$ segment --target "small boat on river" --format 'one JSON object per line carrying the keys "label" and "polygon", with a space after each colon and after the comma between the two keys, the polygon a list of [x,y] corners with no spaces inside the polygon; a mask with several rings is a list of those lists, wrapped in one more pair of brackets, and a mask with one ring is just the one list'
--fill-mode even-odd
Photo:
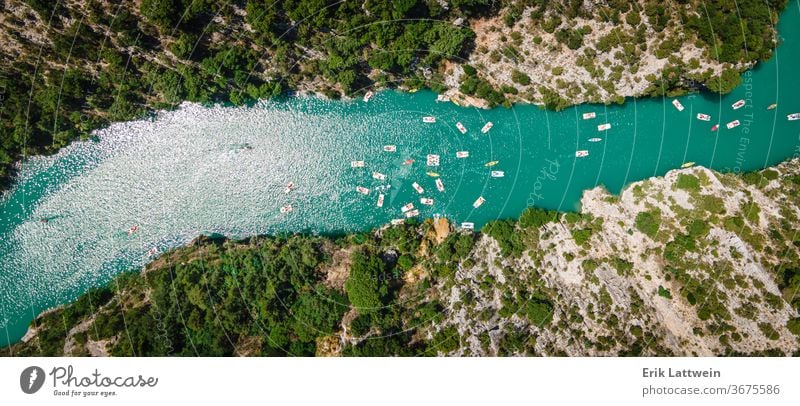
{"label": "small boat on river", "polygon": [[683,111],[684,110],[684,106],[676,99],[675,98],[672,102],[673,106],[679,111]]}
{"label": "small boat on river", "polygon": [[457,129],[463,134],[465,134],[467,133],[467,129],[466,128],[461,122],[457,122],[456,125]]}
{"label": "small boat on river", "polygon": [[437,178],[435,181],[435,184],[439,192],[444,192],[444,186],[442,182],[442,180]]}
{"label": "small boat on river", "polygon": [[705,121],[707,122],[711,120],[711,116],[706,114],[700,113],[698,113],[696,117],[697,117],[698,120]]}
{"label": "small boat on river", "polygon": [[425,123],[436,123],[436,118],[432,116],[426,116],[421,120]]}
{"label": "small boat on river", "polygon": [[485,198],[481,196],[473,203],[473,207],[476,208],[478,208],[483,204],[486,202]]}
{"label": "small boat on river", "polygon": [[482,127],[481,132],[485,134],[489,132],[493,126],[493,122],[489,121]]}
{"label": "small boat on river", "polygon": [[731,105],[734,110],[736,110],[744,106],[746,103],[744,99],[741,99]]}

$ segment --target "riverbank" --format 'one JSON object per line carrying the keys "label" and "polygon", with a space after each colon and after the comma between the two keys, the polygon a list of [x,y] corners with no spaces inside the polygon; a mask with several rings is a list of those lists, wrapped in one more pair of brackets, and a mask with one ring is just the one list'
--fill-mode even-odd
{"label": "riverbank", "polygon": [[[797,355],[800,347],[800,299],[800,252],[793,242],[800,223],[800,212],[793,199],[800,191],[800,158],[767,169],[742,175],[724,174],[699,167],[670,171],[667,175],[633,183],[617,197],[599,187],[585,192],[580,213],[556,213],[530,208],[517,222],[495,221],[476,234],[432,223],[397,225],[335,239],[307,236],[253,237],[243,241],[201,240],[163,254],[138,273],[120,275],[107,287],[81,296],[78,301],[38,317],[25,340],[3,350],[4,355],[327,355],[484,355],[594,356],[625,355],[650,356]],[[276,286],[280,280],[295,286],[281,294],[261,285]],[[283,304],[248,310],[253,304],[277,300]]]}

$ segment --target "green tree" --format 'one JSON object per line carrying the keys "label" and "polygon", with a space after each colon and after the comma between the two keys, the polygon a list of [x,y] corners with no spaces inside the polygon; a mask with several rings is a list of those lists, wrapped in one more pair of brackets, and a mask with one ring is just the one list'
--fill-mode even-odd
{"label": "green tree", "polygon": [[388,296],[388,285],[387,276],[385,272],[385,264],[379,256],[367,249],[362,249],[353,253],[351,258],[352,262],[349,276],[345,284],[345,290],[350,301],[360,312],[373,312],[377,311],[381,308]]}

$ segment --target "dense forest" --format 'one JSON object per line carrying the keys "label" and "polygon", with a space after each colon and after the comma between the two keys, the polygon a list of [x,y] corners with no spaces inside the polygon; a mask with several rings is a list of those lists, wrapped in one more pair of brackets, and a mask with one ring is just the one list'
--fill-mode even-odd
{"label": "dense forest", "polygon": [[[637,26],[643,15],[655,29],[677,18],[713,53],[710,57],[722,61],[747,63],[769,57],[774,46],[772,25],[777,12],[785,7],[786,0],[748,0],[678,1],[676,9],[657,1],[643,1],[632,9],[631,2],[615,1],[585,5],[583,1],[509,0],[462,0],[443,2],[435,0],[363,1],[290,0],[278,2],[259,0],[238,1],[196,0],[88,1],[4,0],[0,70],[0,182],[9,182],[14,162],[25,156],[54,152],[73,140],[87,137],[90,131],[108,123],[140,117],[155,109],[174,107],[182,101],[241,104],[255,99],[281,96],[295,90],[311,89],[331,97],[360,93],[370,87],[432,88],[443,91],[442,70],[445,62],[462,63],[474,50],[474,34],[469,22],[482,17],[501,16],[509,26],[525,14],[555,34],[558,41],[572,48],[580,47],[583,31],[569,27],[569,20],[578,16]],[[462,92],[487,100],[489,105],[508,104],[508,98],[519,92],[512,86],[494,87],[471,68],[460,84]],[[710,91],[728,91],[739,82],[736,70],[707,80]],[[654,89],[667,90],[686,86],[687,81],[674,69],[654,82]],[[565,103],[553,89],[541,88],[547,106],[560,109]],[[532,83],[530,77],[515,71],[514,82],[523,85]]]}
{"label": "dense forest", "polygon": [[75,302],[41,315],[32,324],[30,338],[0,351],[4,355],[224,356],[239,355],[259,356],[614,355],[798,355],[800,348],[800,238],[797,233],[800,221],[795,202],[800,189],[800,161],[794,160],[771,169],[742,175],[722,174],[700,168],[674,171],[665,178],[634,183],[619,197],[597,190],[583,203],[600,210],[564,213],[528,208],[517,221],[502,220],[489,223],[479,232],[452,230],[443,220],[387,226],[371,232],[334,237],[304,236],[254,237],[240,242],[202,237],[189,246],[167,252],[141,270],[120,275],[108,285],[81,295]]}

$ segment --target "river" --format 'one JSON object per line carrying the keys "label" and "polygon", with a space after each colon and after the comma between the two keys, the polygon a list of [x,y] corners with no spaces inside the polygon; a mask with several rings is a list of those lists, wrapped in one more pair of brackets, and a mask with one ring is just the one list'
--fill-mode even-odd
{"label": "river", "polygon": [[[144,265],[154,254],[185,244],[201,234],[219,234],[234,237],[292,232],[331,233],[368,230],[403,216],[400,207],[412,201],[423,219],[438,214],[457,222],[473,222],[477,228],[494,219],[516,217],[528,206],[577,211],[582,191],[600,185],[617,194],[628,183],[663,174],[688,162],[728,172],[749,171],[769,166],[798,154],[800,147],[800,121],[788,122],[786,115],[800,111],[800,89],[795,70],[800,64],[800,13],[797,2],[791,2],[778,24],[782,42],[772,59],[743,74],[743,84],[729,95],[698,94],[678,98],[686,109],[677,111],[670,99],[629,99],[623,106],[581,105],[556,113],[528,105],[483,110],[436,102],[436,94],[424,90],[416,93],[379,92],[369,102],[297,97],[242,107],[186,105],[145,120],[117,124],[96,132],[95,140],[75,143],[53,156],[27,159],[15,186],[0,199],[0,346],[21,339],[29,323],[41,310],[72,300],[90,287],[101,286],[120,272]],[[439,154],[439,167],[426,167],[427,154]],[[445,190],[440,192],[428,172],[437,172]],[[735,111],[730,105],[743,98],[747,105]],[[495,126],[485,135],[479,130],[490,120]],[[697,112],[712,116],[710,123],[696,119]],[[741,125],[729,131],[724,124],[739,119]],[[365,160],[365,168],[351,168],[353,160]],[[482,195],[486,203],[475,209],[472,204]],[[290,203],[294,210],[282,215],[279,209]],[[433,198],[433,206],[421,204],[420,197]],[[423,123],[423,116],[436,116],[436,123]],[[385,194],[383,207],[376,207],[379,193]],[[598,131],[597,125],[611,123],[611,130]],[[386,175],[385,181],[372,178],[373,171]],[[289,194],[283,192],[288,181],[296,185]],[[469,151],[469,158],[456,158],[457,151]],[[357,185],[370,189],[367,196],[356,191]],[[595,119],[581,119],[588,111],[597,113]],[[384,145],[396,145],[396,152],[384,152]],[[492,170],[505,172],[502,178],[489,176]],[[575,157],[578,150],[589,151],[588,157]],[[455,127],[456,122],[464,123],[466,135]],[[421,195],[411,185],[416,181],[424,191]],[[721,123],[719,132],[710,131],[715,123]]]}

